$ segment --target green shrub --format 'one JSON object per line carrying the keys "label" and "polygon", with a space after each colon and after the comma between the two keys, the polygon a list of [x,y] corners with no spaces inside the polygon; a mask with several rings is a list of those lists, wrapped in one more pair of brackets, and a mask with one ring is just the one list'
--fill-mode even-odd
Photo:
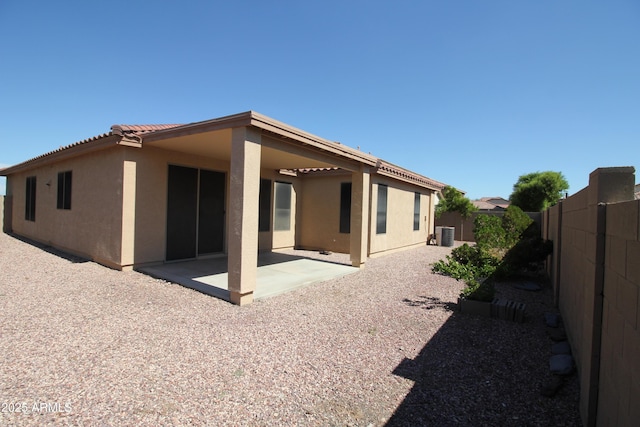
{"label": "green shrub", "polygon": [[493,275],[500,261],[478,246],[470,246],[466,244],[453,249],[451,255],[446,256],[446,260],[441,260],[433,264],[432,271],[464,281],[467,285],[463,291],[462,296],[472,299],[487,300],[492,300],[494,292],[493,286],[489,284],[490,280],[485,280]]}
{"label": "green shrub", "polygon": [[[540,264],[552,253],[553,247],[553,243],[535,235],[531,237],[524,237],[513,246],[505,256],[502,261],[499,268],[496,272],[499,278],[505,278],[519,274],[537,270]],[[539,228],[533,224],[532,228]]]}
{"label": "green shrub", "polygon": [[551,253],[552,247],[551,242],[542,240],[539,228],[520,208],[510,205],[502,218],[491,215],[478,215],[474,221],[474,230],[476,245],[470,246],[466,243],[452,250],[451,255],[446,256],[446,260],[440,260],[433,265],[432,271],[464,281],[466,285],[460,297],[482,301],[492,301],[495,291],[493,284],[494,278],[505,278],[516,275],[528,269],[536,269],[540,264]]}
{"label": "green shrub", "polygon": [[491,302],[494,298],[495,294],[495,288],[492,280],[475,281],[467,282],[467,286],[466,286],[461,293],[461,297],[468,299],[479,301]]}
{"label": "green shrub", "polygon": [[505,248],[506,237],[504,228],[502,226],[502,221],[498,216],[482,214],[484,215],[478,215],[474,220],[474,234],[477,246],[487,250],[501,248]]}
{"label": "green shrub", "polygon": [[509,249],[519,242],[525,232],[533,222],[533,220],[517,206],[511,205],[506,210],[502,219],[502,228],[504,229],[505,237],[506,249]]}

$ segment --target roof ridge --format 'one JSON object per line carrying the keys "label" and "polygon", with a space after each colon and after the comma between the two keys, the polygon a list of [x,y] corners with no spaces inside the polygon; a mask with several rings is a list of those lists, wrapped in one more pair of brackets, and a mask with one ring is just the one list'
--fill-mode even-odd
{"label": "roof ridge", "polygon": [[377,168],[379,170],[385,171],[399,177],[423,184],[432,186],[437,189],[441,190],[447,185],[438,181],[405,168],[394,164],[378,157]]}
{"label": "roof ridge", "polygon": [[117,133],[121,132],[124,133],[144,133],[174,128],[176,127],[183,126],[183,124],[123,124],[116,124],[111,126],[112,132]]}

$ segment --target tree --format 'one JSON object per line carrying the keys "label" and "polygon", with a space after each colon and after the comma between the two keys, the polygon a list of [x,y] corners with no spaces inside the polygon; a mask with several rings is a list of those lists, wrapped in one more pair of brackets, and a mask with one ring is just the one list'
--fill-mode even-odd
{"label": "tree", "polygon": [[[446,186],[442,191],[442,197],[437,205],[436,204],[435,214],[438,219],[444,212],[459,212],[463,220],[469,217],[477,208],[473,204],[463,193],[451,186]],[[463,221],[461,221],[461,237],[463,230]]]}
{"label": "tree", "polygon": [[510,197],[511,204],[517,206],[526,212],[538,212],[556,204],[562,197],[564,193],[569,187],[568,183],[561,172],[548,171],[525,174],[521,176],[513,187],[513,192]]}
{"label": "tree", "polygon": [[435,210],[436,217],[440,217],[445,212],[459,212],[463,218],[467,218],[477,209],[469,199],[463,195],[463,193],[451,186],[446,186],[442,191],[442,196]]}

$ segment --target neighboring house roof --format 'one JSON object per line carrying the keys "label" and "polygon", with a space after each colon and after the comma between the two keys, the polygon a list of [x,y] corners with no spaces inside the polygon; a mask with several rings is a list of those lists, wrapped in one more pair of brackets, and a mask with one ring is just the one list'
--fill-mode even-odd
{"label": "neighboring house roof", "polygon": [[[124,145],[142,146],[145,141],[153,141],[228,128],[246,126],[253,126],[283,138],[294,140],[303,145],[313,147],[335,155],[357,161],[373,169],[376,173],[425,187],[433,190],[440,191],[444,188],[445,184],[392,164],[374,156],[346,146],[337,142],[326,140],[252,111],[189,124],[115,125],[111,126],[111,131],[68,145],[38,156],[21,163],[0,170],[0,175],[7,175],[45,163],[82,154],[86,151],[109,147],[115,144]],[[302,173],[316,172],[322,169],[331,170],[336,168],[308,168],[296,170]]]}
{"label": "neighboring house roof", "polygon": [[510,205],[509,201],[503,198],[499,197],[484,197],[477,200],[473,200],[472,203],[480,210],[504,210]]}

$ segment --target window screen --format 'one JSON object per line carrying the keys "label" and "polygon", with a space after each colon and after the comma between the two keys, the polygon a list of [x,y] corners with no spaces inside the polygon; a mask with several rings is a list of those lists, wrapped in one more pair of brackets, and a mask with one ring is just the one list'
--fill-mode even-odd
{"label": "window screen", "polygon": [[420,229],[420,204],[421,194],[417,192],[414,195],[414,215],[413,230],[415,231]]}
{"label": "window screen", "polygon": [[386,233],[387,213],[387,192],[388,188],[387,185],[378,184],[377,206],[376,227],[376,234],[382,234]]}

